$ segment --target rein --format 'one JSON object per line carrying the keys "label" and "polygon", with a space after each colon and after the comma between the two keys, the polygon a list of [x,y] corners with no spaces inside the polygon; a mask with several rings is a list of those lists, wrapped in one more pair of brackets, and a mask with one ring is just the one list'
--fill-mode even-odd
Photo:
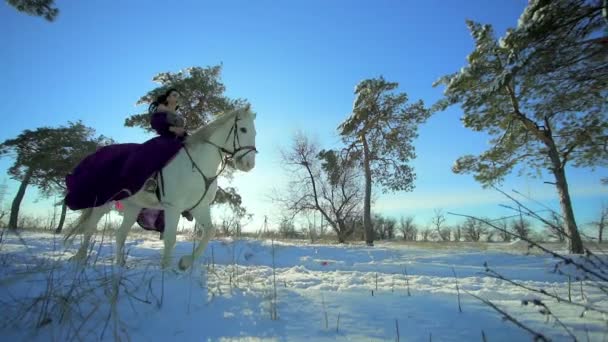
{"label": "rein", "polygon": [[[212,177],[207,177],[193,159],[187,147],[183,146],[185,151],[192,164],[192,168],[197,170],[198,172],[203,178],[205,184],[205,188],[203,193],[197,202],[193,206],[186,210],[188,212],[197,207],[206,195],[211,185],[221,174],[225,170],[228,160],[234,159],[235,154],[244,150],[248,150],[241,156],[237,158],[240,159],[252,151],[258,152],[255,146],[240,146],[240,141],[237,132],[237,126],[238,118],[235,118],[234,123],[226,138],[225,142],[227,142],[231,134],[233,134],[233,151],[229,151],[224,147],[207,140],[202,143],[209,144],[217,148],[223,165],[219,172]],[[223,158],[222,153],[226,154],[228,158]],[[239,147],[237,149],[237,143]]]}

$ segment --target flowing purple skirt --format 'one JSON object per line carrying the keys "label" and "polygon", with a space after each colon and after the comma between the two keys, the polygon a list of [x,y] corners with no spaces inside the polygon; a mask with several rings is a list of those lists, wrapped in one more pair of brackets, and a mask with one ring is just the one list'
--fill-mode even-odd
{"label": "flowing purple skirt", "polygon": [[105,146],[83,159],[66,178],[67,195],[65,199],[67,206],[72,210],[77,210],[104,205],[109,201],[119,200],[130,196],[140,190],[147,179],[163,168],[176,154],[183,146],[182,139],[164,136],[158,136],[142,144],[127,143]]}

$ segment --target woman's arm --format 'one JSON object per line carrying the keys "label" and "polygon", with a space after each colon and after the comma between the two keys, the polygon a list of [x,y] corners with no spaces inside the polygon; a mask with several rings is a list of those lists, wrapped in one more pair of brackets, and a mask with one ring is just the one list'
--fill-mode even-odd
{"label": "woman's arm", "polygon": [[167,135],[171,135],[170,125],[167,121],[167,113],[165,112],[156,112],[152,114],[150,123],[151,123],[152,130],[153,129],[160,135],[162,136]]}
{"label": "woman's arm", "polygon": [[178,126],[174,126],[169,122],[168,117],[169,114],[166,112],[157,112],[152,114],[151,121],[151,126],[159,135],[164,136],[185,136],[185,128]]}
{"label": "woman's arm", "polygon": [[164,104],[162,103],[158,105],[156,111],[159,112],[170,112],[174,114],[175,114],[175,110],[170,108]]}

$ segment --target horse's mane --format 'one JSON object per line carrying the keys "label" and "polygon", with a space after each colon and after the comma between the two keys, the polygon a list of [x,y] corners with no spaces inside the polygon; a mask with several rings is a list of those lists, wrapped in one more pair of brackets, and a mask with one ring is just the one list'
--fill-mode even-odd
{"label": "horse's mane", "polygon": [[238,108],[220,115],[214,120],[208,124],[203,126],[199,128],[186,138],[185,143],[188,146],[208,141],[213,133],[230,121],[234,120],[237,115],[240,118],[244,118],[249,115],[253,115],[248,106],[242,108]]}

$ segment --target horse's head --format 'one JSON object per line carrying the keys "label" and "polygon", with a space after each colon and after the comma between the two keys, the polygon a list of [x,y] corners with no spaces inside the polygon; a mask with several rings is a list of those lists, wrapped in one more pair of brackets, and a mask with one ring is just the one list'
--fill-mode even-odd
{"label": "horse's head", "polygon": [[256,132],[254,122],[256,114],[252,112],[249,105],[248,106],[236,110],[233,126],[231,130],[231,136],[228,137],[225,149],[232,152],[234,162],[237,169],[247,172],[254,168],[255,164],[255,159],[257,151],[255,142]]}
{"label": "horse's head", "polygon": [[255,167],[255,158],[257,151],[255,143],[256,132],[254,124],[256,114],[251,111],[250,105],[228,112],[218,117],[207,125],[194,132],[186,141],[186,145],[194,146],[203,143],[210,143],[231,159],[238,170],[245,171],[249,171]]}

